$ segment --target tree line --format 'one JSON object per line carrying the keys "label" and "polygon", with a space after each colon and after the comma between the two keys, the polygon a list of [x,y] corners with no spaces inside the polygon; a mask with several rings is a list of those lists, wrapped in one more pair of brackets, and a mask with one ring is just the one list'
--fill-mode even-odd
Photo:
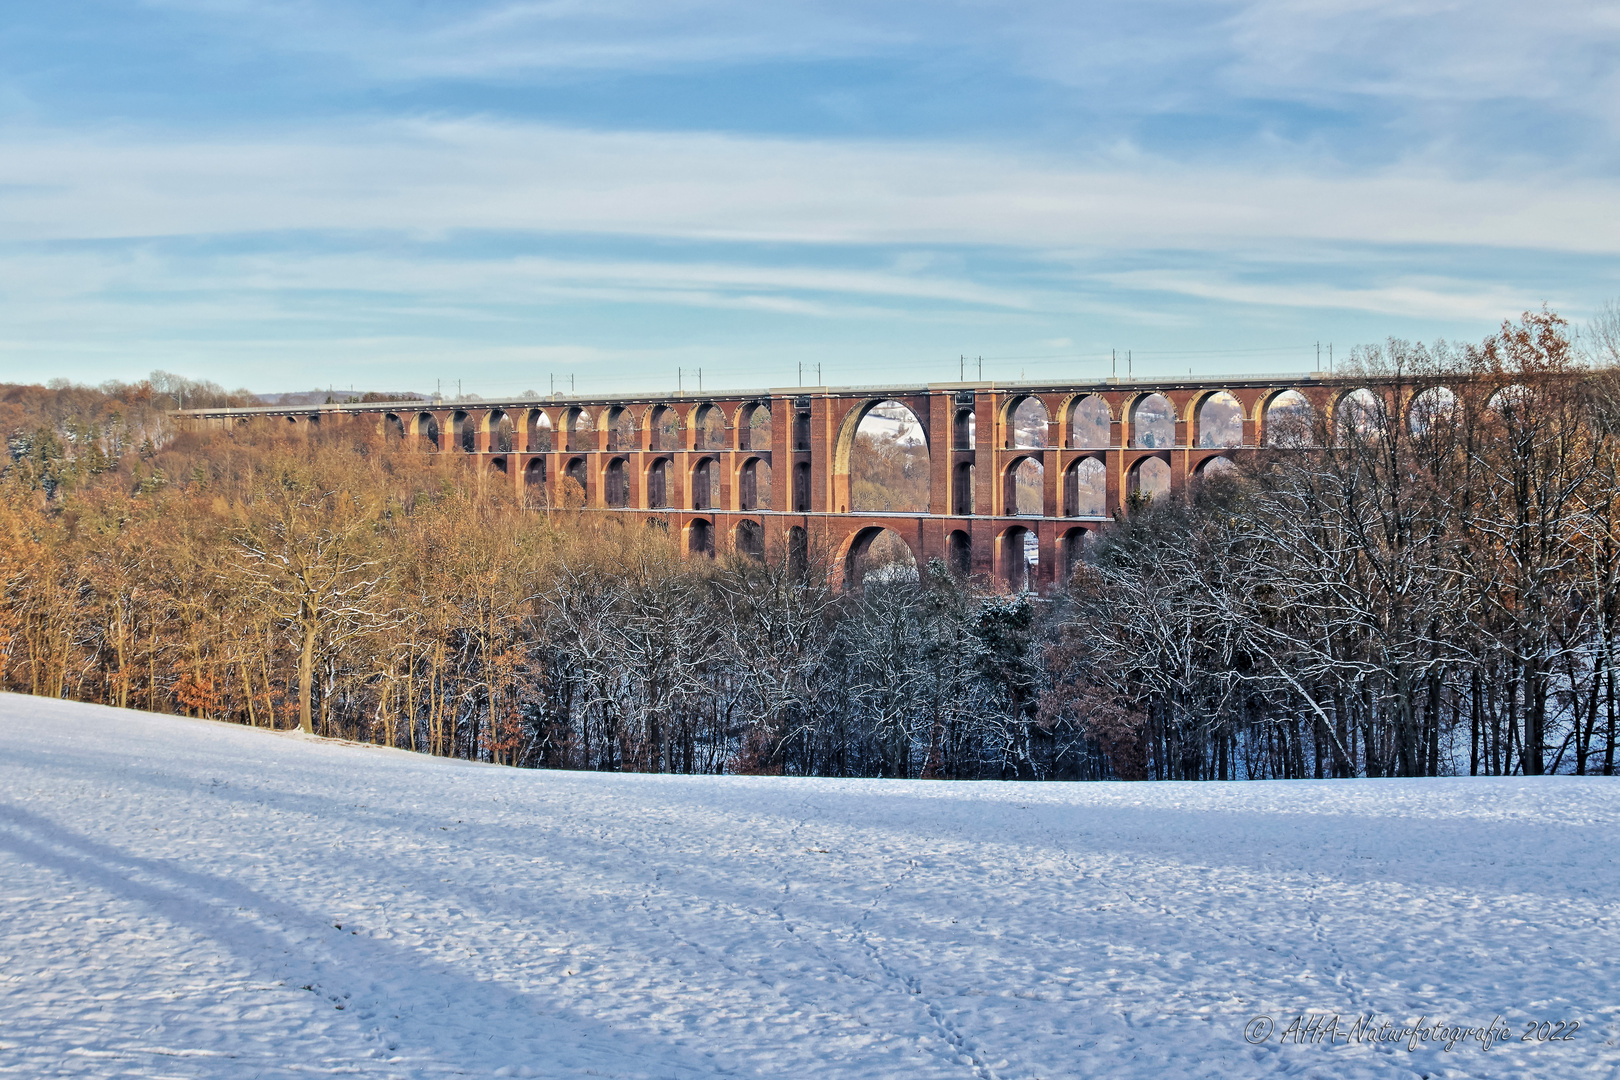
{"label": "tree line", "polygon": [[1570,772],[1613,774],[1616,712],[1614,640],[1620,585],[1620,396],[1612,318],[1578,343],[1560,318],[1542,311],[1472,346],[1389,344],[1355,360],[1373,393],[1356,395],[1179,497],[1132,501],[1051,596],[1008,595],[935,564],[877,566],[857,589],[835,590],[827,551],[695,559],[641,519],[530,505],[454,456],[403,453],[361,422],[295,435],[264,427],[131,436],[119,389],[9,389],[12,458],[0,483],[0,678],[7,689],[328,735],[523,767],[943,778],[1210,779]]}

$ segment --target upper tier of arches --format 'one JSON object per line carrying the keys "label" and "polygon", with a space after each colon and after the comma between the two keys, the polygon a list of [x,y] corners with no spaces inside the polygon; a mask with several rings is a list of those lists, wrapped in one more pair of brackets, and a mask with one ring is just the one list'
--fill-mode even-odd
{"label": "upper tier of arches", "polygon": [[[396,434],[420,439],[434,450],[483,452],[810,451],[812,426],[829,442],[835,458],[844,459],[863,417],[886,402],[909,409],[931,454],[937,442],[954,452],[1042,450],[1222,450],[1301,442],[1303,431],[1281,436],[1279,428],[1314,428],[1323,420],[1335,431],[1347,424],[1364,433],[1373,414],[1412,416],[1411,423],[1427,427],[1456,400],[1449,388],[1423,388],[1399,403],[1385,400],[1386,391],[1355,387],[1347,380],[1331,386],[1317,383],[1155,388],[1142,386],[1068,391],[995,389],[944,394],[931,390],[858,400],[847,394],[660,400],[638,402],[466,403],[388,413]],[[944,400],[943,416],[931,416],[931,399]],[[320,415],[286,415],[294,423]],[[1448,395],[1443,408],[1435,405],[1436,394]],[[379,411],[362,407],[347,407],[344,412]],[[830,412],[826,429],[817,410]],[[250,410],[214,410],[213,414]]]}
{"label": "upper tier of arches", "polygon": [[[1119,384],[1068,389],[920,387],[910,391],[777,391],[730,396],[387,405],[337,410],[377,414],[378,427],[397,443],[429,451],[518,457],[482,471],[546,490],[573,479],[583,506],[632,509],[913,514],[940,517],[1105,519],[1125,508],[1133,495],[1161,498],[1237,461],[1248,448],[1309,446],[1322,439],[1365,438],[1387,430],[1433,431],[1464,407],[1450,388],[1427,386],[1397,393],[1382,385],[1283,379],[1184,385]],[[856,456],[886,439],[898,472],[917,488],[910,500],[875,503],[863,496]],[[1492,398],[1503,417],[1526,411],[1510,389]],[[296,424],[331,412],[281,413]],[[542,469],[533,468],[534,455],[553,455]]]}

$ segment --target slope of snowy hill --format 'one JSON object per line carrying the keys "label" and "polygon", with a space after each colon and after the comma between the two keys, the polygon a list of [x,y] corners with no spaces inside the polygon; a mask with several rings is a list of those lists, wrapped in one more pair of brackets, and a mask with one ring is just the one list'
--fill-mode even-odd
{"label": "slope of snowy hill", "polygon": [[[1620,1065],[1620,872],[1613,857],[1620,787],[1601,779],[1114,785],[891,782],[524,772],[57,701],[0,697],[0,1077],[530,1076],[847,1078],[1613,1076]],[[1488,1026],[1500,1016],[1497,1037],[1416,1043],[1379,1024]],[[1302,1028],[1291,1018],[1312,1011],[1340,1020]]]}

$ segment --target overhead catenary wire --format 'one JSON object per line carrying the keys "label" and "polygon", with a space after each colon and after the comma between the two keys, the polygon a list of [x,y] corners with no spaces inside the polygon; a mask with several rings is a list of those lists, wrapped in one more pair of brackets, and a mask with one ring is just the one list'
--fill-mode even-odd
{"label": "overhead catenary wire", "polygon": [[[1164,374],[1204,358],[1235,356],[1271,357],[1289,354],[1301,355],[1301,369],[1310,364],[1313,344],[1298,346],[1272,346],[1243,349],[1180,350],[1145,350],[1143,355],[1151,364],[1152,373]],[[1016,362],[1037,372],[1025,372],[1025,377],[1044,378],[1040,371],[1052,367],[1097,366],[1109,362],[1117,378],[1117,353],[975,354],[976,378],[982,383],[987,377],[986,364]],[[704,383],[713,382],[726,389],[805,384],[803,360],[783,373],[782,381],[761,377],[761,366],[745,364],[719,366],[705,364]],[[622,374],[592,375],[584,392],[598,394],[630,394],[649,391],[657,380],[646,371],[634,370]],[[471,390],[458,385],[458,398],[472,392],[485,397],[519,397],[531,392],[533,381],[477,380]],[[939,377],[941,365],[937,359],[923,358],[882,363],[881,371],[897,376],[917,375]],[[958,353],[958,379],[965,381],[966,353]],[[823,364],[817,362],[815,385],[827,385]],[[569,394],[580,393],[576,374],[569,374]],[[551,396],[558,394],[554,372],[548,383]],[[678,369],[678,389],[684,389],[684,367]],[[851,382],[868,383],[876,380],[858,377]],[[1134,377],[1134,348],[1130,352]],[[442,396],[442,380],[437,385]],[[908,380],[896,377],[894,383]]]}

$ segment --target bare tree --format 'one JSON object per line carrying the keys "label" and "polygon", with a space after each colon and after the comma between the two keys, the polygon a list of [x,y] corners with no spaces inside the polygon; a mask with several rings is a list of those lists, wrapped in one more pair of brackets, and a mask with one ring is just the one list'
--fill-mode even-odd
{"label": "bare tree", "polygon": [[378,513],[377,503],[331,485],[315,468],[297,468],[287,465],[266,476],[242,511],[236,541],[250,587],[283,622],[296,649],[299,724],[306,733],[313,733],[312,697],[317,664],[346,640],[371,628],[383,615],[376,601],[382,574],[373,544]]}

